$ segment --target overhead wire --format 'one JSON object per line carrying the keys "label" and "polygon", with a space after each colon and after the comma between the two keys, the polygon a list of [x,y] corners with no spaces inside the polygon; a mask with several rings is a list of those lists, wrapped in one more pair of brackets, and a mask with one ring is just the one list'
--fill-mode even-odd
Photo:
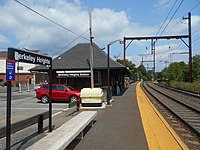
{"label": "overhead wire", "polygon": [[[174,12],[171,17],[166,24],[162,31],[159,35],[160,36],[164,33],[167,28],[174,17],[183,3],[185,1],[183,0],[179,3],[179,4],[175,11]],[[157,36],[163,26],[167,20],[169,16],[174,8],[177,2],[177,0],[176,0],[170,10],[163,23],[157,32],[156,35]],[[154,44],[158,41],[156,40],[155,40]]]}
{"label": "overhead wire", "polygon": [[196,9],[196,7],[200,5],[200,2],[199,2],[193,7],[192,7],[190,11],[194,11],[192,10]]}
{"label": "overhead wire", "polygon": [[70,32],[83,38],[84,39],[89,41],[89,39],[85,37],[84,37],[79,34],[75,32],[60,24],[45,16],[37,11],[33,9],[21,2],[17,0],[13,0],[16,2],[28,9],[40,16],[45,19],[60,27]]}
{"label": "overhead wire", "polygon": [[181,6],[183,4],[184,0],[182,0],[176,9],[172,16],[169,20],[168,22],[162,31],[160,35],[161,36],[164,32],[168,26],[171,21],[174,17],[177,12]]}
{"label": "overhead wire", "polygon": [[[193,42],[193,47],[197,48],[195,47],[199,44],[200,38],[200,29],[197,29],[192,32],[193,36],[195,36],[195,39],[194,37],[192,44]],[[197,8],[197,6],[200,6],[200,2],[198,2],[191,10],[191,11]],[[199,49],[198,46],[197,49]]]}
{"label": "overhead wire", "polygon": [[[159,35],[160,36],[163,34],[166,29],[173,18],[182,4],[184,1],[185,0],[182,0],[179,4],[172,16],[167,23],[162,31]],[[156,35],[156,37],[164,25],[168,18],[175,6],[177,2],[177,0],[173,3],[173,5],[167,15],[165,19],[157,32]],[[157,40],[153,41],[155,42],[154,45],[157,41]]]}
{"label": "overhead wire", "polygon": [[87,30],[82,33],[82,34],[71,41],[69,42],[64,46],[60,49],[59,50],[59,51],[51,55],[53,55],[53,56],[57,54],[61,54],[59,53],[63,52],[63,50],[67,48],[69,46],[76,41],[82,37],[80,36],[82,36],[90,30],[88,28]]}
{"label": "overhead wire", "polygon": [[200,40],[200,36],[197,37],[197,38],[193,40],[193,46],[197,45],[199,40]]}
{"label": "overhead wire", "polygon": [[167,20],[172,11],[178,0],[176,0],[168,13],[168,14],[160,27],[156,34],[156,37]]}
{"label": "overhead wire", "polygon": [[[166,34],[170,32],[171,31],[176,29],[176,26],[178,26],[180,21],[181,22],[182,22],[182,18],[180,19],[179,19],[175,22],[174,23],[171,27],[171,29],[170,27],[166,33],[165,31]],[[190,12],[194,11],[197,7],[198,6],[200,5],[200,2],[199,2],[193,6],[188,12]],[[186,14],[182,15],[184,16],[188,15]]]}

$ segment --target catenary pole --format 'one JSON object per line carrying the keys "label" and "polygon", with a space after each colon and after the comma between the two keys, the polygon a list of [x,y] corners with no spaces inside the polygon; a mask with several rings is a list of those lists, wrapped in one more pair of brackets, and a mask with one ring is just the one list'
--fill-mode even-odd
{"label": "catenary pole", "polygon": [[189,41],[189,82],[192,82],[192,48],[191,33],[191,14],[189,11],[188,16],[188,27]]}

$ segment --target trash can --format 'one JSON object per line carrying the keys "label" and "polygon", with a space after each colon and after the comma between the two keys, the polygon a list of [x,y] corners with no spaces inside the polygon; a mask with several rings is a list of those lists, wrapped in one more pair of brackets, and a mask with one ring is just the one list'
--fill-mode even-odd
{"label": "trash can", "polygon": [[[106,102],[107,102],[107,96],[108,86],[103,86],[101,87],[103,91],[103,101]],[[112,89],[111,85],[109,89],[110,91],[110,96],[109,98],[111,101],[112,97]]]}
{"label": "trash can", "polygon": [[83,88],[81,91],[80,98],[81,96],[81,105],[84,107],[100,107],[102,106],[103,98],[103,90],[100,88]]}

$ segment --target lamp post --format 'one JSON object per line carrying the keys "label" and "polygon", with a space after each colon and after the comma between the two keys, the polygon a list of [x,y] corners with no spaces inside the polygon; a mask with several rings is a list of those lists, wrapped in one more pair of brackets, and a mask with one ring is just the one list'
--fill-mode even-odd
{"label": "lamp post", "polygon": [[108,54],[107,61],[107,79],[108,77],[107,82],[107,105],[110,105],[110,94],[111,96],[110,89],[110,45],[111,45],[119,41],[120,43],[121,39],[117,39],[119,40],[115,40],[108,43],[107,48],[107,56]]}

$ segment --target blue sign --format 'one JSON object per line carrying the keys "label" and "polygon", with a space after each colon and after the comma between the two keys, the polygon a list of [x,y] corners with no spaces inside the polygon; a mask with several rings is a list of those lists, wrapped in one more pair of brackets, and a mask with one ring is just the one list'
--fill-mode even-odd
{"label": "blue sign", "polygon": [[15,61],[7,59],[6,62],[6,79],[7,81],[11,81],[15,80]]}

